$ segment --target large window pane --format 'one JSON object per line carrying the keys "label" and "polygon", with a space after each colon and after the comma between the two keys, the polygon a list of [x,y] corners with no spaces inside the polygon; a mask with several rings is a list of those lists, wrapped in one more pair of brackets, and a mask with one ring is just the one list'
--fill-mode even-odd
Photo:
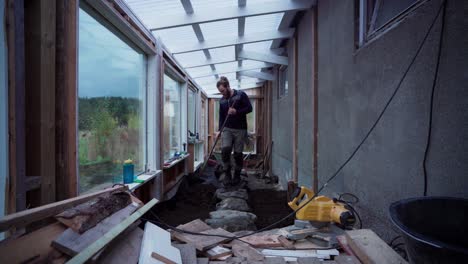
{"label": "large window pane", "polygon": [[164,77],[164,136],[163,134],[164,142],[164,159],[167,160],[173,156],[177,152],[182,150],[181,145],[181,91],[180,83],[175,80],[169,76],[165,74]]}
{"label": "large window pane", "polygon": [[145,161],[144,131],[145,123],[143,107],[145,95],[145,56],[131,47],[83,9],[79,9],[79,96],[78,106],[79,148],[79,173],[80,193],[94,188],[103,187],[100,185],[122,182],[122,164],[124,160],[132,159],[135,165],[135,174],[144,171]]}

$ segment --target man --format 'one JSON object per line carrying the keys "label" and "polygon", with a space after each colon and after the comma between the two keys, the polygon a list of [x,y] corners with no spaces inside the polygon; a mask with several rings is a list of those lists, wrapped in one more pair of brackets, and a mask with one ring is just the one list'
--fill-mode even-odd
{"label": "man", "polygon": [[[243,165],[243,150],[247,135],[247,120],[246,115],[252,111],[252,106],[248,97],[245,92],[231,89],[227,78],[222,76],[217,83],[217,89],[223,96],[219,103],[220,103],[219,112],[219,130],[216,136],[218,136],[223,124],[225,123],[224,131],[221,136],[222,146],[222,153],[223,169],[225,174],[224,185],[238,185],[241,181],[240,175]],[[234,149],[235,170],[233,179],[231,179],[231,153]]]}

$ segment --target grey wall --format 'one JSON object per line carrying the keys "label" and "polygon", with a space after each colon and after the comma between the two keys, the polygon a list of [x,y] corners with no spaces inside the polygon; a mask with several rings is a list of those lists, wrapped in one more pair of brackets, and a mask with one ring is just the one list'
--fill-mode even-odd
{"label": "grey wall", "polygon": [[[340,1],[318,0],[318,100],[319,104],[318,137],[318,163],[319,187],[344,162],[368,131],[394,90],[413,57],[438,10],[441,0],[433,0],[424,4],[394,27],[358,50],[354,46],[354,1]],[[422,164],[427,137],[431,87],[435,71],[441,25],[440,16],[424,46],[401,86],[397,94],[373,132],[356,155],[333,182],[328,185],[323,193],[348,192],[356,194],[360,199],[358,210],[363,218],[364,227],[373,229],[385,239],[393,237],[396,230],[389,220],[388,207],[394,200],[423,195],[423,175]],[[468,30],[468,1],[448,0],[442,55],[434,100],[433,133],[428,159],[428,194],[468,197],[468,103]],[[302,19],[298,26],[299,48],[299,149],[299,179],[301,184],[310,185],[313,149],[312,139],[312,96],[311,75],[312,56],[311,27],[311,10]],[[292,100],[277,102],[273,99],[273,136],[275,144],[273,156],[273,172],[284,178],[280,173],[286,160],[290,163],[291,159],[279,159],[292,146]]]}

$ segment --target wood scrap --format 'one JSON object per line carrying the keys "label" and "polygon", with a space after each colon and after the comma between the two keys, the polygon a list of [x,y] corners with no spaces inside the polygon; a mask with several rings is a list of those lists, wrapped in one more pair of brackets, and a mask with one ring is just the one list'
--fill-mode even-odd
{"label": "wood scrap", "polygon": [[149,222],[146,222],[145,227],[143,238],[141,246],[140,255],[138,263],[141,264],[160,263],[156,261],[170,264],[175,263],[179,264],[182,263],[182,260],[180,252],[176,247],[172,246],[170,233],[163,229]]}
{"label": "wood scrap", "polygon": [[113,244],[106,248],[102,255],[99,258],[98,263],[107,264],[118,264],[131,263],[135,264],[138,262],[141,246],[144,231],[137,227],[132,230],[126,235],[122,234]]}
{"label": "wood scrap", "polygon": [[369,264],[373,263],[384,264],[390,263],[395,264],[395,263],[402,264],[407,263],[405,260],[371,230],[369,229],[362,229],[356,230],[346,231],[346,237],[349,245],[352,250],[359,259],[359,260],[365,264]]}
{"label": "wood scrap", "polygon": [[181,256],[182,260],[182,264],[192,264],[197,262],[197,259],[196,250],[194,246],[189,244],[173,244],[173,246],[179,249]]}
{"label": "wood scrap", "polygon": [[286,264],[286,262],[284,258],[282,257],[266,257],[264,263],[267,264]]}
{"label": "wood scrap", "polygon": [[256,234],[257,235],[253,235],[241,238],[239,239],[241,240],[259,248],[282,247],[282,243],[278,240],[279,235],[274,235],[270,234],[266,235],[262,235]]}
{"label": "wood scrap", "polygon": [[52,246],[57,249],[70,256],[74,256],[86,248],[123,221],[133,213],[137,208],[136,204],[131,204],[106,218],[94,227],[90,229],[82,234],[77,233],[70,228],[69,228],[58,237],[52,242]]}
{"label": "wood scrap", "polygon": [[232,240],[229,238],[224,238],[233,236],[235,235],[221,228],[213,229],[203,222],[198,219],[184,225],[179,225],[177,228],[181,230],[192,232],[214,235],[219,235],[224,237],[212,236],[194,235],[173,231],[172,236],[176,239],[183,242],[194,245],[197,250],[201,251],[205,251],[217,245]]}
{"label": "wood scrap", "polygon": [[318,258],[314,257],[306,257],[302,258],[297,258],[297,263],[300,264],[317,264],[326,263],[322,261]]}
{"label": "wood scrap", "polygon": [[87,202],[68,209],[61,213],[56,215],[56,219],[80,234],[83,233],[93,227],[105,218],[127,206],[131,203],[130,195],[126,192],[111,192],[113,193],[108,193],[91,200]]}
{"label": "wood scrap", "polygon": [[231,250],[220,246],[216,246],[206,251],[205,254],[210,260],[217,260],[222,258],[223,257],[228,256],[232,256],[232,252]]}
{"label": "wood scrap", "polygon": [[335,260],[337,264],[361,264],[361,263],[357,258],[356,256],[351,256],[342,254],[340,255],[335,257]]}
{"label": "wood scrap", "polygon": [[90,200],[103,194],[112,192],[125,190],[126,187],[122,186],[117,186],[112,188],[111,188],[88,194],[76,197],[53,203],[23,211],[8,215],[0,218],[0,231],[5,231],[12,227],[21,227],[25,226],[30,223],[55,215],[67,209],[82,203]]}
{"label": "wood scrap", "polygon": [[293,242],[289,240],[285,237],[281,235],[277,237],[279,238],[278,239],[284,248],[289,249],[295,249],[294,243]]}
{"label": "wood scrap", "polygon": [[339,235],[341,236],[337,236],[336,238],[340,246],[347,255],[353,256],[355,255],[351,248],[350,248],[345,235]]}
{"label": "wood scrap", "polygon": [[57,222],[39,229],[30,233],[14,239],[2,241],[0,244],[0,255],[2,259],[10,261],[14,263],[21,263],[28,262],[30,259],[38,262],[46,260],[53,250],[51,246],[52,241],[65,231],[66,227],[62,224]]}
{"label": "wood scrap", "polygon": [[232,250],[233,254],[237,257],[244,257],[248,259],[248,260],[257,261],[261,261],[265,258],[264,255],[254,248],[244,243],[240,242],[241,243],[235,243],[232,248]]}

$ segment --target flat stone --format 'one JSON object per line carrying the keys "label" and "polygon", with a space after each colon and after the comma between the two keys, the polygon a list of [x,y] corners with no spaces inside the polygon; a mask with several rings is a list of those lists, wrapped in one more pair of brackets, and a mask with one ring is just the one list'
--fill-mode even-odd
{"label": "flat stone", "polygon": [[248,200],[248,194],[246,189],[242,189],[231,191],[229,191],[225,189],[218,189],[216,192],[216,197],[221,200],[223,200],[227,198],[239,198],[244,200]]}
{"label": "flat stone", "polygon": [[246,212],[230,210],[223,210],[221,211],[215,211],[210,213],[211,219],[204,220],[207,224],[214,228],[218,228],[219,227],[224,229],[230,232],[234,232],[244,230],[252,230],[252,231],[256,230],[255,221],[257,217],[254,214]]}
{"label": "flat stone", "polygon": [[247,212],[252,210],[244,199],[236,198],[229,197],[229,198],[224,199],[216,205],[216,210],[230,210],[243,211]]}

